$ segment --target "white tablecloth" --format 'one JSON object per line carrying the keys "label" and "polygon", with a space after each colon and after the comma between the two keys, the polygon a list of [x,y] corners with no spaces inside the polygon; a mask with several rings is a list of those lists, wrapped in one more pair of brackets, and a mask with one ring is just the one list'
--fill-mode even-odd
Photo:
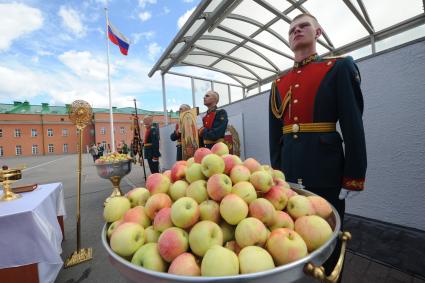
{"label": "white tablecloth", "polygon": [[[39,185],[34,191],[20,194],[22,197],[16,200],[5,202],[0,202],[0,269],[38,263],[39,278],[40,283],[53,282],[57,276],[63,264],[60,254],[62,253],[61,243],[63,238],[60,226],[56,216],[66,216],[64,203],[64,199],[62,183],[53,183],[51,184]],[[4,192],[0,191],[0,195]]]}

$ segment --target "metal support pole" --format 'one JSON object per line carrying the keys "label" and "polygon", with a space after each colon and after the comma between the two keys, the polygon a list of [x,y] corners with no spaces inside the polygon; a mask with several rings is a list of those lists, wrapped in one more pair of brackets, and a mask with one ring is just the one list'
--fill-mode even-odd
{"label": "metal support pole", "polygon": [[161,75],[162,81],[162,86],[163,102],[164,115],[165,119],[164,121],[166,126],[167,124],[168,126],[168,120],[167,109],[166,98],[165,81],[165,74],[163,74]]}
{"label": "metal support pole", "polygon": [[193,108],[197,107],[196,106],[195,93],[195,88],[194,79],[193,77],[189,77],[191,78],[191,82],[192,96],[192,100]]}
{"label": "metal support pole", "polygon": [[229,84],[227,85],[228,87],[228,93],[229,105],[232,101],[231,100],[231,88]]}

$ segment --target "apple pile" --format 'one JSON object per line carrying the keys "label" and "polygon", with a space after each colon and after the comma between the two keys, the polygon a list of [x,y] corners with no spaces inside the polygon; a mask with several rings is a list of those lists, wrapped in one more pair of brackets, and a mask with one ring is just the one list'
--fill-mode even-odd
{"label": "apple pile", "polygon": [[120,162],[130,160],[132,159],[129,155],[125,154],[121,154],[117,152],[113,152],[106,155],[102,156],[94,162],[96,163],[94,164],[107,164]]}
{"label": "apple pile", "polygon": [[218,143],[210,150],[202,147],[196,151],[194,157],[186,161],[177,161],[170,170],[150,175],[147,180],[145,188],[134,188],[124,196],[116,197],[108,201],[104,209],[104,220],[109,223],[107,234],[111,248],[115,253],[137,265],[152,270],[179,275],[194,276],[228,276],[263,271],[292,262],[304,257],[324,244],[332,236],[332,229],[326,220],[332,213],[331,207],[326,200],[318,196],[303,196],[290,189],[283,172],[261,164],[253,158],[249,158],[242,162],[238,156],[230,155],[227,146],[223,143]]}

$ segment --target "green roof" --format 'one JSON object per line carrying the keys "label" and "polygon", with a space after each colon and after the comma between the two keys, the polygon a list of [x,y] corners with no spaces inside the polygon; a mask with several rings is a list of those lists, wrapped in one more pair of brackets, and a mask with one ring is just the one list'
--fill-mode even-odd
{"label": "green roof", "polygon": [[[15,100],[13,104],[4,104],[0,103],[0,114],[42,114],[63,115],[67,115],[69,105],[61,106],[51,106],[47,103],[42,103],[42,105],[32,105],[27,101],[21,102]],[[113,113],[122,114],[135,114],[135,109],[131,107],[117,108],[113,106]],[[165,113],[161,111],[152,111],[141,109],[137,109],[137,113],[143,115],[162,115]],[[109,108],[92,108],[93,113],[109,113]],[[173,118],[178,118],[178,112],[169,111],[169,115]]]}

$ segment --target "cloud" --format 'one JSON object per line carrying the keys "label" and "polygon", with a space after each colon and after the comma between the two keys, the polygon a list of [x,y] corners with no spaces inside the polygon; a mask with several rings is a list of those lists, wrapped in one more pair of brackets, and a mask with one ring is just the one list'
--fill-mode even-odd
{"label": "cloud", "polygon": [[150,19],[152,15],[151,14],[149,11],[145,11],[140,13],[138,14],[140,15],[138,15],[140,19],[142,22],[146,21]]}
{"label": "cloud", "polygon": [[131,35],[133,43],[136,44],[141,40],[143,39],[148,40],[152,39],[154,37],[155,33],[154,31],[147,31],[149,32],[134,33]]}
{"label": "cloud", "polygon": [[1,95],[4,95],[9,98],[9,101],[13,96],[13,99],[18,99],[24,96],[27,97],[31,97],[35,96],[42,91],[42,82],[41,78],[30,70],[25,68],[18,68],[14,69],[3,66],[0,66],[0,91]]}
{"label": "cloud", "polygon": [[187,3],[191,3],[195,0],[183,0],[183,2]]}
{"label": "cloud", "polygon": [[167,6],[164,6],[163,9],[163,15],[169,14],[171,11]]}
{"label": "cloud", "polygon": [[105,0],[95,0],[95,2],[100,4],[104,6],[105,6],[109,3],[107,2],[113,2],[110,0],[111,1]]}
{"label": "cloud", "polygon": [[157,2],[157,0],[139,0],[138,3],[139,1],[139,5],[141,8],[145,8],[147,4],[156,4]]}
{"label": "cloud", "polygon": [[192,14],[196,8],[197,7],[193,7],[193,8],[185,12],[185,14],[180,17],[179,18],[177,22],[178,29],[181,29]]}
{"label": "cloud", "polygon": [[88,51],[79,52],[72,50],[73,51],[68,51],[62,54],[58,57],[61,62],[69,68],[76,74],[81,77],[84,78],[90,77],[96,80],[103,80],[107,78],[107,66],[103,59],[96,58]]}
{"label": "cloud", "polygon": [[84,36],[85,36],[87,29],[83,24],[79,12],[71,8],[68,8],[64,6],[61,6],[59,11],[58,14],[62,19],[62,23],[66,29],[67,29],[72,33],[78,37],[80,38]]}
{"label": "cloud", "polygon": [[14,40],[16,40],[24,35],[32,32],[41,28],[43,24],[43,18],[40,10],[33,8],[23,4],[13,3],[8,4],[0,4],[0,15],[2,15],[0,18],[0,51],[8,50]]}
{"label": "cloud", "polygon": [[156,59],[156,56],[162,51],[162,47],[157,44],[158,43],[154,42],[150,44],[149,43],[148,50],[148,55],[152,60]]}
{"label": "cloud", "polygon": [[49,56],[53,55],[53,53],[49,51],[42,50],[38,50],[36,51],[37,55],[42,56]]}
{"label": "cloud", "polygon": [[[71,51],[61,54],[60,59],[64,64],[59,65],[48,61],[42,64],[29,61],[17,63],[12,57],[0,61],[0,102],[10,103],[11,99],[32,101],[41,99],[54,105],[64,105],[78,99],[83,99],[95,107],[108,107],[108,86],[106,78],[106,66],[102,60],[105,54],[98,54],[85,51]],[[137,58],[130,60],[119,55],[116,59],[112,56],[112,69],[117,70],[111,73],[111,89],[113,105],[119,107],[133,107],[132,98],[136,98],[145,110],[162,110],[161,77],[158,71],[151,79],[147,75],[153,64]],[[189,79],[171,75],[166,77],[166,87],[177,92],[182,91],[186,93],[190,92],[191,83]],[[72,69],[71,73],[68,68]],[[103,79],[98,79],[103,76]]]}

